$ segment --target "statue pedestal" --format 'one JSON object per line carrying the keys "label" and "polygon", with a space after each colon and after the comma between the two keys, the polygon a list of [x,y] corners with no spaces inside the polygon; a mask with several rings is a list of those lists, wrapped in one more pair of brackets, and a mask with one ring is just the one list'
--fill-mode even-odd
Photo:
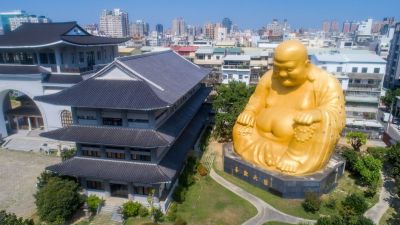
{"label": "statue pedestal", "polygon": [[224,171],[253,185],[284,198],[304,198],[306,193],[313,192],[319,195],[327,193],[337,186],[338,180],[344,173],[345,162],[342,158],[335,154],[332,157],[324,169],[310,175],[298,176],[291,176],[273,171],[268,171],[251,164],[241,159],[233,150],[232,142],[224,145]]}

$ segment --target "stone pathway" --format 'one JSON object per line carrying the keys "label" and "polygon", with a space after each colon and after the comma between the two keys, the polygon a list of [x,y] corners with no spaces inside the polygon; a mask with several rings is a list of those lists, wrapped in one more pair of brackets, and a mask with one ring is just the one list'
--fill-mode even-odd
{"label": "stone pathway", "polygon": [[317,221],[309,220],[297,217],[292,216],[279,211],[259,198],[247,192],[241,188],[231,183],[220,176],[212,169],[211,169],[210,173],[210,177],[218,183],[239,196],[248,201],[255,206],[258,212],[255,216],[251,218],[243,224],[246,225],[261,225],[267,222],[271,221],[275,221],[295,224],[302,223],[314,224]]}
{"label": "stone pathway", "polygon": [[375,224],[379,224],[379,222],[381,218],[388,209],[390,205],[390,201],[392,197],[391,192],[394,188],[394,180],[382,174],[381,177],[384,181],[383,186],[380,191],[379,195],[379,199],[378,203],[365,212],[364,216],[372,220]]}

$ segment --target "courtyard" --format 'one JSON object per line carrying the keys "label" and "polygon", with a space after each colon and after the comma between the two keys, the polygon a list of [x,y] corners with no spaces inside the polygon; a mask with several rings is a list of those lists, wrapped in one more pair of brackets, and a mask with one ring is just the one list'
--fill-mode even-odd
{"label": "courtyard", "polygon": [[35,212],[35,206],[33,194],[35,194],[37,177],[43,172],[46,166],[60,162],[60,158],[58,157],[29,152],[15,151],[0,149],[0,210],[4,210],[15,213],[16,215],[28,218],[32,216]]}

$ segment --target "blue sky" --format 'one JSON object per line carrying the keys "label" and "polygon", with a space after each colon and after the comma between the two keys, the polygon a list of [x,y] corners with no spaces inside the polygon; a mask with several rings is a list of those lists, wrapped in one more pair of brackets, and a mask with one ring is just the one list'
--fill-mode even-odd
{"label": "blue sky", "polygon": [[400,0],[304,0],[300,1],[290,0],[189,0],[142,0],[138,1],[130,0],[61,0],[1,0],[0,11],[6,11],[16,9],[22,9],[32,14],[48,16],[56,22],[63,21],[78,21],[79,24],[98,23],[100,14],[103,9],[120,8],[129,13],[130,21],[140,19],[147,21],[153,30],[156,23],[161,23],[166,27],[170,27],[172,19],[176,17],[183,17],[188,24],[202,25],[206,22],[220,22],[223,17],[228,17],[241,28],[250,28],[257,29],[268,23],[274,18],[281,20],[287,18],[292,27],[320,28],[324,19],[336,19],[340,25],[343,20],[361,20],[369,17],[380,20],[387,16],[393,16],[400,21]]}

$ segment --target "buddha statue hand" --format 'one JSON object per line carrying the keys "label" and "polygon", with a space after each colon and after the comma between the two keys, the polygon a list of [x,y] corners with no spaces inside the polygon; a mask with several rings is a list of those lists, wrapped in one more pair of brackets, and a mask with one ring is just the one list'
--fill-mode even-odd
{"label": "buddha statue hand", "polygon": [[238,116],[237,122],[242,125],[244,126],[248,126],[253,127],[255,122],[255,113],[253,111],[245,110]]}
{"label": "buddha statue hand", "polygon": [[322,117],[320,110],[316,109],[312,109],[314,110],[303,111],[299,112],[294,118],[294,122],[298,124],[305,125],[311,125],[312,123],[319,122],[321,121]]}

